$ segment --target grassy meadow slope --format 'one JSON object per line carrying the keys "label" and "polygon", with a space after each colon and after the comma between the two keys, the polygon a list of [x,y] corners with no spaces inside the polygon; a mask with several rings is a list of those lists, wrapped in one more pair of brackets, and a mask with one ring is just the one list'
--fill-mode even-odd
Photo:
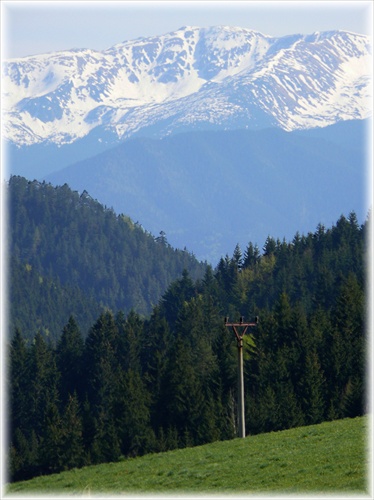
{"label": "grassy meadow slope", "polygon": [[193,494],[241,494],[245,493],[260,494],[321,494],[358,495],[370,498],[370,478],[368,474],[371,457],[369,453],[369,417],[359,417],[253,436],[191,448],[150,455],[134,459],[128,459],[115,463],[83,468],[12,484],[6,493],[13,495],[50,495],[54,492],[63,496],[107,494],[115,495],[124,494],[166,493]]}

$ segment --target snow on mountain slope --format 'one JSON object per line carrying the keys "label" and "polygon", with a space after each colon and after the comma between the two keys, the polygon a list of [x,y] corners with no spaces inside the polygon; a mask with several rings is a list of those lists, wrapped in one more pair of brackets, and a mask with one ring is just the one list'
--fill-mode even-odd
{"label": "snow on mountain slope", "polygon": [[188,27],[157,37],[139,39],[118,44],[102,52],[85,49],[59,52],[6,61],[3,65],[3,136],[18,146],[42,143],[69,144],[95,130],[111,131],[121,140],[141,132],[157,136],[164,136],[176,131],[200,128],[259,128],[275,126],[288,130],[325,126],[343,120],[367,118],[371,112],[371,40],[367,36],[337,31],[274,38],[248,29],[220,26],[208,28]]}

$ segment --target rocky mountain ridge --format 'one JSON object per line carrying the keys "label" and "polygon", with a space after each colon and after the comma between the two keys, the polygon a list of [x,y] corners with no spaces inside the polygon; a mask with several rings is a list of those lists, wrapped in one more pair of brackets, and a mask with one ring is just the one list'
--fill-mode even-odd
{"label": "rocky mountain ridge", "polygon": [[340,31],[333,31],[303,35],[299,34],[275,38],[248,29],[217,26],[208,28],[188,27],[161,36],[122,42],[102,52],[85,49],[77,49],[4,61],[3,68],[4,138],[18,147],[47,143],[62,146],[94,134],[98,141],[111,136],[115,143],[136,135],[162,137],[177,132],[196,130],[280,127],[287,131],[325,126],[344,120],[368,118],[371,112],[371,41],[368,36]]}

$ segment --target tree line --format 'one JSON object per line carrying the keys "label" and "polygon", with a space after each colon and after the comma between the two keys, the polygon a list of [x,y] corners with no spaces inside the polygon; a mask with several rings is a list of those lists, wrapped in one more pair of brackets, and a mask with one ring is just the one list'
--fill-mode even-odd
{"label": "tree line", "polygon": [[16,329],[9,348],[9,448],[10,478],[14,481],[85,465],[118,460],[122,457],[134,456],[234,438],[237,430],[237,347],[233,334],[224,326],[224,315],[232,319],[260,317],[259,325],[252,330],[245,343],[245,409],[247,434],[255,434],[361,415],[367,410],[365,381],[366,313],[366,260],[369,220],[360,225],[352,212],[347,218],[343,216],[328,230],[320,224],[315,232],[304,235],[296,234],[291,243],[267,238],[262,250],[250,243],[243,254],[238,244],[231,257],[222,258],[215,269],[207,266],[202,279],[193,279],[187,270],[169,285],[149,316],[143,316],[133,309],[126,313],[107,309],[100,312],[85,337],[73,315],[68,318],[56,343],[50,342],[38,332],[31,341],[27,333]]}

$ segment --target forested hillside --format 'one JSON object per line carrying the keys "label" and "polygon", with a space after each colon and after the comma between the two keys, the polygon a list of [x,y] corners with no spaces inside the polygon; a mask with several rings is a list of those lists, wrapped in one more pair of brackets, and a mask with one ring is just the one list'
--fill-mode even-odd
{"label": "forested hillside", "polygon": [[45,332],[55,341],[70,314],[74,314],[86,334],[93,320],[106,307],[128,313],[132,308],[141,314],[149,314],[171,282],[181,276],[185,268],[195,279],[203,276],[206,266],[186,250],[175,250],[167,243],[167,236],[161,231],[158,237],[154,237],[124,215],[118,215],[94,200],[85,191],[80,195],[66,185],[55,187],[44,182],[28,181],[24,178],[13,176],[9,182],[9,254],[11,258],[10,275],[10,324],[12,329],[18,327],[27,335],[33,337],[37,331]]}
{"label": "forested hillside", "polygon": [[[215,270],[208,266],[202,279],[193,279],[187,270],[171,284],[146,319],[134,311],[122,312],[120,308],[101,312],[92,324],[87,337],[74,317],[68,318],[55,347],[38,333],[31,344],[25,340],[27,333],[17,330],[10,344],[10,454],[11,480],[17,480],[84,465],[117,460],[121,455],[132,456],[234,438],[237,426],[236,389],[237,354],[235,337],[224,325],[223,317],[251,319],[255,314],[261,319],[245,344],[246,429],[249,435],[365,414],[365,348],[366,342],[365,311],[366,266],[365,262],[368,222],[361,226],[352,212],[348,217],[342,216],[331,229],[319,225],[314,233],[296,235],[291,243],[267,238],[263,250],[249,243],[244,252],[237,246],[231,255],[221,259]],[[54,188],[30,183],[28,190],[40,193]],[[113,215],[102,208],[101,217],[108,222]],[[130,230],[129,222],[119,219],[124,226]]]}

